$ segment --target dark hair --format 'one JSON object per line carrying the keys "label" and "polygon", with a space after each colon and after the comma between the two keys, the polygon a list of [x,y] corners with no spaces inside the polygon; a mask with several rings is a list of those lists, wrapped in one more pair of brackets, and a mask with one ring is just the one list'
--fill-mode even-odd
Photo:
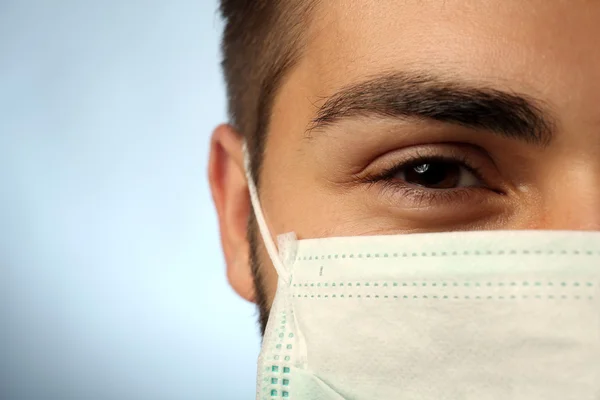
{"label": "dark hair", "polygon": [[301,41],[303,28],[314,0],[221,0],[220,10],[225,23],[222,45],[223,60],[222,65],[227,86],[229,116],[230,122],[245,138],[251,158],[251,173],[258,186],[261,162],[273,101],[284,76],[298,60],[302,47]]}

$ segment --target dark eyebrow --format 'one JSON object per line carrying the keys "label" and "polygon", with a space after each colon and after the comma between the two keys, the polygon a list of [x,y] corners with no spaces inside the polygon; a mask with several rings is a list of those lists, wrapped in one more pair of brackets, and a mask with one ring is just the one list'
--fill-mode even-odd
{"label": "dark eyebrow", "polygon": [[554,125],[552,115],[541,106],[541,101],[522,95],[485,87],[476,87],[460,82],[455,82],[430,76],[396,73],[376,77],[346,87],[326,100],[309,126],[309,131],[320,130],[344,119],[365,116],[379,116],[393,118],[407,118],[426,119],[449,123],[476,129],[489,131],[506,137],[544,146],[550,143],[553,135]]}

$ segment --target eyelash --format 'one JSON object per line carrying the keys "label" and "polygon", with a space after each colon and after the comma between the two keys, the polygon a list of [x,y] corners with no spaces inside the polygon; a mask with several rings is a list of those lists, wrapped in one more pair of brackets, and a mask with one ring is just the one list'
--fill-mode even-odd
{"label": "eyelash", "polygon": [[[434,155],[424,155],[417,153],[414,156],[376,174],[365,177],[363,181],[371,186],[378,185],[384,193],[390,190],[395,192],[402,191],[401,195],[406,198],[410,198],[417,203],[430,202],[434,202],[449,203],[459,201],[465,201],[473,195],[475,190],[492,190],[486,185],[486,181],[483,176],[482,168],[475,165],[464,155],[456,156]],[[416,187],[394,178],[394,176],[410,167],[429,163],[453,163],[458,164],[472,174],[485,185],[481,187],[468,187],[449,189],[431,189],[420,187]]]}

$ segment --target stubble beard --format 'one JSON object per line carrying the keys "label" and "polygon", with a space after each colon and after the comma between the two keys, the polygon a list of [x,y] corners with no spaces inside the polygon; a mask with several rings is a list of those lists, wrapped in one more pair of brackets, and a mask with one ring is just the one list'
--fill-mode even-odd
{"label": "stubble beard", "polygon": [[258,228],[253,212],[251,214],[248,225],[249,259],[253,279],[254,291],[254,298],[258,313],[258,321],[261,337],[264,337],[265,332],[270,312],[270,308],[267,297],[262,272],[264,270],[264,266],[261,261],[259,250],[259,246],[263,247],[258,230]]}

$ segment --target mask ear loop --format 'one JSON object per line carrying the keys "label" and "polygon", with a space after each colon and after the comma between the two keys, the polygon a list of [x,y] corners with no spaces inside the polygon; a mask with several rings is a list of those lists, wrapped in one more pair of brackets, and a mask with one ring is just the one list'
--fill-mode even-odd
{"label": "mask ear loop", "polygon": [[259,229],[268,254],[279,277],[287,283],[287,275],[282,261],[276,246],[272,238],[263,213],[255,184],[251,174],[249,153],[245,141],[243,147],[244,161],[246,178],[247,178],[250,197],[251,202]]}

